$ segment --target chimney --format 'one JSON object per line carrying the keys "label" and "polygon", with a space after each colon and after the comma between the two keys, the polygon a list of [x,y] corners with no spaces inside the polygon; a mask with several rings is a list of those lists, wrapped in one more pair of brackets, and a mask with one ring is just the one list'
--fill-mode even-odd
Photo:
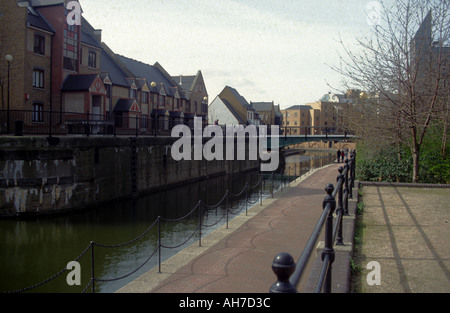
{"label": "chimney", "polygon": [[102,41],[102,30],[100,29],[96,29],[92,32],[94,33],[96,39],[101,43]]}

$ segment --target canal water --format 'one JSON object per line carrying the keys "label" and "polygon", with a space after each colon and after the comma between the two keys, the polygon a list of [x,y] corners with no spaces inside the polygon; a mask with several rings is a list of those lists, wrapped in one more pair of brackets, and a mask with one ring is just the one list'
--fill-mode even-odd
{"label": "canal water", "polygon": [[[0,292],[93,292],[114,292],[120,288],[165,260],[199,240],[199,226],[201,220],[201,233],[202,237],[224,224],[229,219],[260,203],[262,194],[263,199],[271,195],[271,177],[265,173],[266,182],[262,184],[260,172],[253,172],[230,176],[224,176],[145,196],[135,199],[120,201],[91,209],[58,216],[41,217],[30,220],[0,220]],[[282,179],[292,179],[306,172],[313,167],[320,167],[332,162],[334,154],[323,152],[308,152],[287,157],[284,175],[274,176],[274,189],[280,188]],[[67,282],[72,283],[77,269],[81,275],[80,283],[72,286]],[[77,261],[80,266],[64,270],[70,261]],[[96,279],[95,285],[89,284],[93,275]],[[162,247],[159,254],[159,242]]]}

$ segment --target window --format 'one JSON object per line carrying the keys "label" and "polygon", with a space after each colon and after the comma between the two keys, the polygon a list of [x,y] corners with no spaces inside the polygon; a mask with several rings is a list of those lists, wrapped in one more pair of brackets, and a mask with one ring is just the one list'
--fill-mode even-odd
{"label": "window", "polygon": [[64,57],[63,64],[64,69],[73,71],[77,71],[78,66],[77,65],[77,60],[66,57]]}
{"label": "window", "polygon": [[[79,48],[79,26],[75,25],[69,25],[68,23],[64,23],[65,27],[64,32],[64,42],[63,46],[64,54],[63,64],[63,68],[67,70],[78,72]],[[68,10],[66,10],[66,17],[68,14]]]}
{"label": "window", "polygon": [[33,110],[32,121],[35,122],[43,122],[43,104],[39,103],[35,103],[34,105],[33,103]]}
{"label": "window", "polygon": [[137,99],[136,98],[136,90],[134,89],[130,89],[129,96],[131,98]]}
{"label": "window", "polygon": [[149,95],[148,97],[148,92],[142,91],[142,100],[141,102],[146,104],[148,103]]}
{"label": "window", "polygon": [[45,55],[45,37],[41,35],[37,34],[35,34],[34,37],[34,53],[42,55]]}
{"label": "window", "polygon": [[159,102],[158,100],[159,104],[158,102],[159,107],[164,107],[165,105],[165,97],[162,95],[159,96]]}
{"label": "window", "polygon": [[148,128],[149,126],[148,120],[148,116],[146,115],[141,115],[141,120],[140,118],[141,122],[141,128]]}
{"label": "window", "polygon": [[33,72],[33,87],[38,88],[44,88],[44,71],[39,69],[34,69]]}
{"label": "window", "polygon": [[88,66],[94,68],[98,67],[97,66],[97,64],[96,59],[97,55],[95,51],[89,51],[88,62]]}

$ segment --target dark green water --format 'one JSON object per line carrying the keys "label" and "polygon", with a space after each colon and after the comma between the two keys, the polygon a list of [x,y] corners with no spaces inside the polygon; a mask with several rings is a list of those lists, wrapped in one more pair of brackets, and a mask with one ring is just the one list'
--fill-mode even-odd
{"label": "dark green water", "polygon": [[[0,292],[19,290],[39,284],[61,272],[69,262],[77,259],[81,266],[81,286],[68,286],[66,279],[70,271],[65,272],[39,287],[33,288],[28,292],[82,292],[90,281],[92,274],[91,256],[93,251],[89,246],[91,241],[101,245],[116,246],[107,248],[94,245],[94,274],[97,279],[114,279],[128,274],[141,266],[155,251],[158,246],[158,224],[154,222],[161,216],[167,219],[178,219],[185,216],[195,208],[200,200],[204,204],[212,206],[220,202],[228,189],[233,194],[237,194],[243,190],[247,181],[251,184],[255,184],[259,181],[258,173],[250,173],[231,177],[225,176],[146,196],[133,200],[122,201],[88,210],[55,217],[43,217],[31,220],[0,220]],[[199,210],[197,209],[180,221],[163,221],[160,226],[161,244],[167,247],[176,247],[193,237],[180,248],[161,248],[161,260],[165,259],[198,240]],[[112,292],[159,264],[158,252],[137,272],[123,279],[105,282],[95,282],[95,292]],[[202,236],[226,222],[224,213],[225,200],[221,205],[214,208],[203,207],[202,229]],[[229,204],[235,198],[233,213],[245,207],[245,192],[243,198],[229,196]],[[255,189],[248,201],[255,202],[260,192]],[[91,285],[86,292],[92,292]],[[144,233],[143,237],[134,240]]]}

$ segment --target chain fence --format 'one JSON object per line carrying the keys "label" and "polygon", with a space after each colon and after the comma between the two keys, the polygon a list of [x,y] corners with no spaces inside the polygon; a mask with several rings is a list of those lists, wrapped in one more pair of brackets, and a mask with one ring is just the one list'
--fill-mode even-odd
{"label": "chain fence", "polygon": [[[296,166],[288,166],[278,172],[273,172],[270,174],[258,174],[258,180],[255,185],[251,185],[247,182],[242,190],[235,194],[227,190],[219,202],[213,205],[209,205],[200,201],[188,213],[181,217],[173,219],[165,217],[159,216],[147,229],[134,239],[122,243],[110,245],[99,243],[92,241],[89,244],[74,261],[77,262],[90,251],[91,261],[91,277],[89,281],[82,291],[84,293],[91,289],[94,294],[96,291],[96,282],[110,282],[124,279],[134,274],[141,269],[158,253],[158,268],[161,273],[162,254],[162,249],[177,249],[187,244],[193,239],[195,235],[198,235],[198,243],[201,247],[202,231],[203,229],[217,226],[221,222],[225,224],[227,229],[229,221],[236,216],[245,213],[247,216],[249,206],[255,206],[259,201],[261,206],[264,198],[273,197],[276,192],[280,191],[292,181],[307,172],[298,171]],[[113,278],[103,278],[95,276],[95,254],[96,248],[110,249],[119,248],[133,244],[147,235],[147,234],[157,226],[157,244],[148,257],[143,262],[130,272]],[[198,222],[192,233],[181,242],[174,245],[167,245],[162,242],[161,229],[161,223],[178,223],[197,215]],[[21,289],[5,292],[8,293],[22,293],[42,286],[59,277],[70,270],[67,267],[62,269],[50,277],[40,282]],[[309,170],[319,168],[328,164],[334,161],[333,157],[329,155],[313,157],[307,161]],[[222,207],[222,213],[213,224],[207,224],[202,221],[206,213],[219,209],[217,208]],[[236,205],[232,204],[237,201]]]}

